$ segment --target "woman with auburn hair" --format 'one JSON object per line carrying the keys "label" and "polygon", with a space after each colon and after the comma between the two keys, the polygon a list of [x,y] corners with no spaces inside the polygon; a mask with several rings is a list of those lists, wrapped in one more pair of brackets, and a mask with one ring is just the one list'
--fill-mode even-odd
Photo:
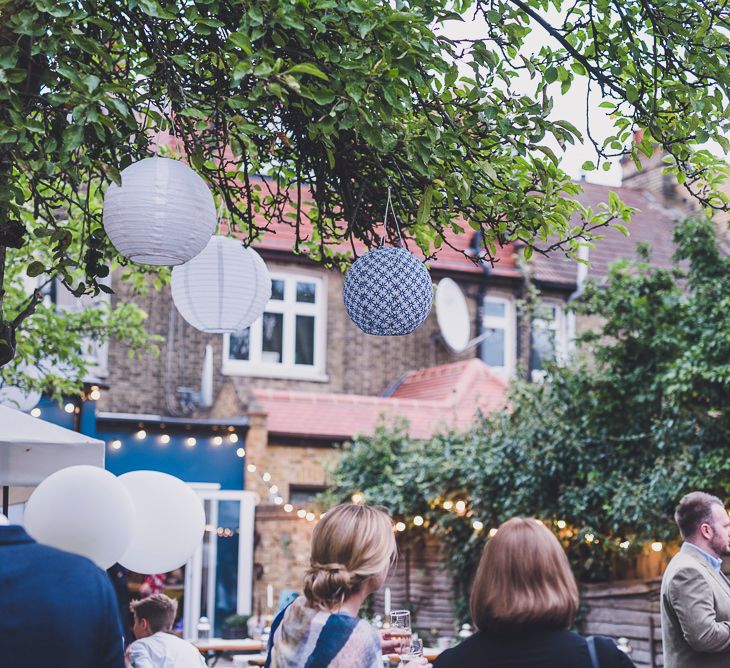
{"label": "woman with auburn hair", "polygon": [[500,668],[505,667],[536,668],[630,668],[635,665],[610,639],[600,637],[585,639],[569,630],[579,605],[578,588],[565,552],[554,534],[537,519],[513,518],[504,523],[486,545],[473,584],[470,602],[472,618],[478,631],[456,647],[443,652],[435,663],[435,668]]}
{"label": "woman with auburn hair", "polygon": [[[371,625],[357,617],[360,608],[366,598],[381,587],[396,556],[396,545],[390,516],[382,510],[364,505],[342,504],[328,511],[315,527],[312,539],[310,566],[304,578],[303,594],[277,615],[271,629],[266,668],[383,668],[382,654],[397,648],[398,640],[384,641]],[[407,663],[405,668],[430,668],[430,664],[423,659]]]}

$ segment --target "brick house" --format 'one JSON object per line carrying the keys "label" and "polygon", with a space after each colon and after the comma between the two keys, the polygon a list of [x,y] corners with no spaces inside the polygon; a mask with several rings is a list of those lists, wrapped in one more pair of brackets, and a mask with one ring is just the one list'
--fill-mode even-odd
{"label": "brick house", "polygon": [[[671,228],[689,207],[661,173],[661,160],[652,159],[644,172],[633,173],[627,164],[626,185],[618,189],[583,182],[582,205],[594,207],[607,200],[611,189],[635,210],[629,239],[610,228],[589,257],[590,269],[554,252],[548,259],[537,254],[527,266],[514,246],[501,247],[495,265],[487,268],[469,259],[472,238],[469,233],[448,239],[457,250],[445,245],[428,265],[434,284],[447,276],[457,282],[466,298],[470,316],[470,338],[491,331],[487,340],[457,355],[442,341],[434,312],[413,335],[381,339],[363,334],[347,317],[342,300],[343,275],[293,253],[293,229],[280,225],[255,246],[266,262],[273,278],[273,293],[263,318],[236,335],[206,335],[187,325],[174,308],[168,288],[134,296],[124,284],[115,285],[114,301],[135,300],[148,314],[148,330],[162,338],[160,354],[130,360],[124,341],[114,341],[98,352],[97,378],[105,387],[100,400],[93,402],[94,422],[86,414],[90,407],[82,405],[80,423],[108,442],[107,465],[115,474],[138,467],[168,471],[204,488],[254,491],[257,495],[252,593],[246,592],[255,610],[267,611],[270,595],[299,588],[316,515],[299,517],[297,510],[312,511],[310,499],[327,486],[327,472],[340,455],[337,445],[357,435],[370,433],[380,419],[408,418],[411,436],[424,439],[440,428],[464,428],[478,409],[488,413],[504,406],[509,380],[519,375],[538,380],[546,357],[568,357],[574,334],[590,324],[577,319],[565,308],[587,277],[601,281],[613,260],[634,257],[637,242],[650,245],[654,264],[668,266],[672,252]],[[445,610],[449,605],[449,582],[431,566],[434,558],[413,555],[414,580],[432,583]],[[194,400],[194,391],[199,385],[207,345],[213,350],[213,404],[203,409]],[[540,290],[543,305],[540,316],[529,323],[519,308],[529,280]],[[423,611],[423,623],[436,625],[444,610]],[[439,547],[427,546],[426,552],[433,556]],[[43,416],[56,409],[46,404]]]}

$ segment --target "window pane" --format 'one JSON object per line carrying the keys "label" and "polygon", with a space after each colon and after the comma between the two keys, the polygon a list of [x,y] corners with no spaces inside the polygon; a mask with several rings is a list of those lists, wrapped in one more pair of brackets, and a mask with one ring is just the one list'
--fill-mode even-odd
{"label": "window pane", "polygon": [[314,316],[296,316],[295,364],[313,365],[314,361],[314,330],[315,320]]}
{"label": "window pane", "polygon": [[553,360],[555,356],[555,331],[547,327],[545,322],[541,323],[537,320],[533,326],[531,337],[531,345],[530,366],[531,370],[541,370],[545,367],[546,363]]}
{"label": "window pane", "polygon": [[481,357],[484,362],[490,366],[495,367],[505,367],[505,330],[500,328],[494,328],[491,335],[481,344]]}
{"label": "window pane", "polygon": [[272,285],[271,300],[284,300],[284,288],[285,284],[284,280],[274,279],[272,281]]}
{"label": "window pane", "polygon": [[231,334],[229,342],[229,359],[240,360],[249,360],[250,332],[250,327],[234,334]]}
{"label": "window pane", "polygon": [[316,286],[314,283],[304,282],[297,282],[296,291],[296,302],[314,303],[316,294]]}
{"label": "window pane", "polygon": [[277,313],[264,313],[262,323],[262,361],[268,363],[282,363],[283,339],[283,314]]}
{"label": "window pane", "polygon": [[483,310],[483,316],[488,317],[498,317],[503,318],[505,315],[505,306],[504,302],[496,302],[485,300]]}

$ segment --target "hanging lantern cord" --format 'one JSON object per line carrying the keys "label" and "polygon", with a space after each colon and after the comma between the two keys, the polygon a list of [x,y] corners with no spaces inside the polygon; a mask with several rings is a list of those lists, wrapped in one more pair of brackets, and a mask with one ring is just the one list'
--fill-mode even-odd
{"label": "hanging lantern cord", "polygon": [[[391,194],[391,186],[389,181],[388,185],[388,189],[386,205],[384,216],[384,224],[387,237],[388,217],[388,212],[390,211],[401,245],[405,244],[404,243],[401,233],[400,226],[392,201]],[[381,247],[385,239],[383,238],[381,245]]]}

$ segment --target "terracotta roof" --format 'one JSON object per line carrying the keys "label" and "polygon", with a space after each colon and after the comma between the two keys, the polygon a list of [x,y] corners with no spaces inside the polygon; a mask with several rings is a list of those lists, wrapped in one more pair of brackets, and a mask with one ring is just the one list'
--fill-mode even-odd
{"label": "terracotta roof", "polygon": [[478,410],[488,414],[505,406],[508,386],[480,360],[473,359],[405,374],[396,394],[400,390],[405,395],[385,397],[263,389],[253,389],[253,399],[267,414],[267,426],[269,434],[306,439],[341,441],[360,435],[371,435],[382,417],[390,422],[399,416],[408,419],[410,437],[425,440],[441,429],[466,429]]}

